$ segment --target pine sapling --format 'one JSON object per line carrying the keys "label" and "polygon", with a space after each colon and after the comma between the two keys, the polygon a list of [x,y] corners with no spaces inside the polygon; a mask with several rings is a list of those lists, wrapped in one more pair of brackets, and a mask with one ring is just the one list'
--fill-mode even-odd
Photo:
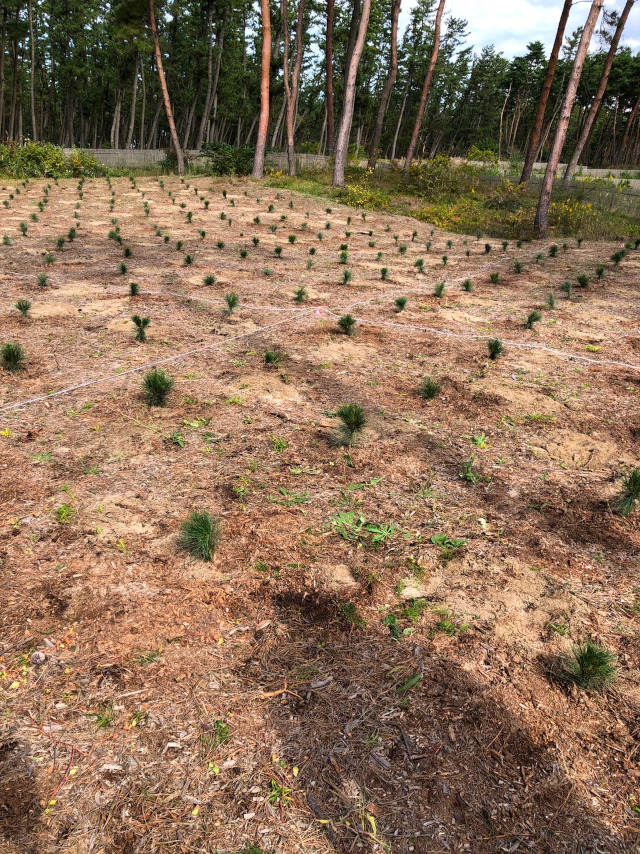
{"label": "pine sapling", "polygon": [[500,339],[489,339],[487,343],[488,350],[490,359],[495,360],[502,354],[504,349],[502,343]]}
{"label": "pine sapling", "polygon": [[430,400],[436,398],[439,394],[441,390],[440,384],[435,380],[428,376],[421,381],[418,387],[418,391],[421,397],[426,400]]}
{"label": "pine sapling", "polygon": [[148,406],[164,406],[166,400],[174,385],[174,379],[167,375],[164,370],[156,368],[146,373],[143,380],[143,391],[145,400]]}
{"label": "pine sapling", "polygon": [[400,313],[405,309],[408,301],[407,297],[400,296],[395,299],[394,303],[396,308],[396,312]]}
{"label": "pine sapling", "polygon": [[227,307],[227,312],[230,316],[239,303],[239,298],[236,292],[233,291],[225,295],[225,300]]}
{"label": "pine sapling", "polygon": [[32,306],[32,303],[27,299],[19,299],[15,304],[15,308],[19,311],[22,317],[25,318],[28,316],[28,313]]}
{"label": "pine sapling", "polygon": [[296,303],[301,303],[305,302],[308,298],[308,292],[304,287],[300,287],[295,291],[293,299]]}
{"label": "pine sapling", "polygon": [[434,288],[434,293],[433,291],[435,297],[440,298],[445,294],[446,287],[445,282],[441,282],[436,284]]}
{"label": "pine sapling", "polygon": [[141,317],[138,315],[134,315],[131,319],[136,327],[135,340],[141,343],[146,343],[146,330],[150,323],[150,318],[146,317]]}
{"label": "pine sapling", "polygon": [[351,336],[355,334],[357,321],[351,314],[347,314],[340,317],[338,321],[338,325],[340,328],[346,335]]}
{"label": "pine sapling", "polygon": [[213,559],[213,555],[218,544],[220,535],[220,522],[219,518],[211,516],[207,511],[193,513],[182,524],[178,541],[179,545],[197,559],[209,562]]}
{"label": "pine sapling", "polygon": [[623,491],[610,502],[611,509],[625,517],[631,514],[635,506],[640,500],[640,469],[634,469],[623,481]]}
{"label": "pine sapling", "polygon": [[525,323],[525,329],[532,329],[534,324],[542,320],[541,312],[537,310],[532,310],[529,314]]}
{"label": "pine sapling", "polygon": [[348,403],[341,406],[336,410],[336,414],[341,422],[339,438],[341,439],[343,444],[351,446],[357,434],[363,430],[367,422],[366,414],[361,406],[355,403]]}
{"label": "pine sapling", "polygon": [[4,369],[10,373],[15,373],[22,367],[22,363],[26,358],[24,350],[19,343],[7,342],[0,349],[0,360]]}

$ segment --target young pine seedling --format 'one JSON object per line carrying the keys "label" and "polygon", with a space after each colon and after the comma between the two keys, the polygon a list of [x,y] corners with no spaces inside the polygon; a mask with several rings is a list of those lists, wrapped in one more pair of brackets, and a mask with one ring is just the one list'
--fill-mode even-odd
{"label": "young pine seedling", "polygon": [[22,317],[25,318],[28,316],[28,313],[31,308],[32,304],[28,299],[19,299],[15,304],[15,308],[19,311]]}
{"label": "young pine seedling", "polygon": [[21,232],[23,236],[26,236],[28,231],[28,224],[25,222],[20,222],[19,227]]}
{"label": "young pine seedling", "polygon": [[598,266],[595,271],[597,280],[602,280],[603,276],[604,276],[605,268],[602,266]]}
{"label": "young pine seedling", "polygon": [[494,272],[490,274],[490,280],[492,284],[499,284],[501,280],[500,275],[499,273],[495,272]]}
{"label": "young pine seedling", "polygon": [[416,267],[418,272],[422,274],[424,274],[424,260],[423,258],[419,258],[414,262],[413,266]]}
{"label": "young pine seedling", "polygon": [[446,266],[448,262],[448,257],[447,255],[443,255],[442,258],[443,265]]}
{"label": "young pine seedling", "polygon": [[465,279],[462,283],[461,287],[463,291],[467,292],[471,292],[473,289],[473,285],[470,279]]}
{"label": "young pine seedling", "polygon": [[20,344],[12,342],[6,342],[0,350],[0,360],[4,369],[10,373],[15,373],[22,367],[22,363],[26,358],[24,350]]}
{"label": "young pine seedling", "polygon": [[395,304],[396,312],[399,313],[403,311],[406,307],[408,301],[407,297],[400,296],[395,299],[394,304]]}
{"label": "young pine seedling", "polygon": [[342,423],[340,427],[339,438],[340,443],[349,446],[351,446],[357,434],[363,430],[367,422],[366,414],[361,406],[355,403],[349,403],[341,405],[336,411],[336,415]]}
{"label": "young pine seedling", "polygon": [[616,679],[616,656],[609,650],[601,646],[592,639],[588,639],[575,645],[572,650],[571,654],[562,661],[560,669],[551,673],[560,681],[574,684],[583,689],[596,691],[603,694]]}
{"label": "young pine seedling", "polygon": [[230,316],[239,303],[239,298],[236,292],[233,291],[225,295],[225,300],[227,307],[227,312]]}
{"label": "young pine seedling", "polygon": [[495,360],[502,354],[504,349],[502,343],[500,339],[489,339],[487,344],[489,355],[490,360]]}
{"label": "young pine seedling", "polygon": [[344,285],[348,285],[352,280],[353,275],[351,270],[347,269],[343,271],[343,275],[342,284]]}
{"label": "young pine seedling", "polygon": [[492,250],[491,244],[487,243],[486,242],[484,249],[485,254],[490,254]]}
{"label": "young pine seedling", "polygon": [[37,283],[39,287],[43,288],[47,286],[48,284],[48,278],[46,274],[44,273],[39,273],[37,277]]}
{"label": "young pine seedling", "polygon": [[519,261],[516,260],[514,263],[514,271],[517,275],[518,274],[522,273],[523,268],[523,264]]}
{"label": "young pine seedling", "polygon": [[191,266],[194,262],[194,257],[190,254],[186,254],[184,257],[183,262],[185,266]]}
{"label": "young pine seedling", "polygon": [[552,310],[556,308],[556,301],[553,289],[551,289],[547,298],[546,303],[547,307]]}
{"label": "young pine seedling", "polygon": [[278,368],[281,364],[282,358],[281,354],[276,351],[270,350],[265,352],[264,357],[265,366],[272,367]]}
{"label": "young pine seedling", "polygon": [[434,294],[437,298],[441,298],[445,294],[446,286],[444,282],[439,282],[441,283],[436,284],[434,288]]}
{"label": "young pine seedling", "polygon": [[120,274],[125,275],[126,275],[127,271],[127,265],[123,262],[121,262],[119,266],[119,270]]}
{"label": "young pine seedling", "polygon": [[554,243],[550,245],[549,250],[549,256],[553,258],[557,256],[558,248],[557,244]]}
{"label": "young pine seedling", "polygon": [[203,284],[206,286],[211,286],[215,285],[217,280],[215,275],[209,274],[210,275],[206,275],[203,279]]}
{"label": "young pine seedling", "polygon": [[581,274],[576,277],[576,280],[581,288],[585,289],[588,288],[589,283],[588,278],[585,274]]}
{"label": "young pine seedling", "polygon": [[418,391],[421,397],[426,400],[430,400],[436,398],[439,394],[441,390],[440,384],[435,380],[428,376],[421,381],[418,387]]}
{"label": "young pine seedling", "polygon": [[357,321],[351,314],[347,314],[340,317],[338,321],[338,325],[340,328],[346,335],[351,336],[355,334]]}
{"label": "young pine seedling", "polygon": [[301,303],[305,302],[308,298],[308,291],[303,287],[301,287],[295,291],[293,299],[296,303]]}
{"label": "young pine seedling", "polygon": [[623,491],[610,502],[611,509],[625,517],[631,514],[635,506],[640,500],[640,469],[634,469],[623,481]]}
{"label": "young pine seedling", "polygon": [[56,243],[56,247],[58,251],[62,251],[64,248],[65,242],[65,238],[61,236],[57,238]]}
{"label": "young pine seedling", "polygon": [[126,246],[123,250],[123,254],[124,258],[130,258],[132,254],[130,247]]}
{"label": "young pine seedling", "polygon": [[145,400],[148,406],[164,406],[167,398],[174,385],[174,379],[168,376],[164,370],[156,368],[146,373],[143,380],[143,392]]}
{"label": "young pine seedling", "polygon": [[508,241],[504,240],[503,242],[502,240],[502,246],[503,252],[506,252],[506,248],[507,249],[509,244]]}
{"label": "young pine seedling", "polygon": [[532,310],[529,314],[525,323],[525,329],[532,329],[534,324],[542,320],[541,312],[537,310]]}
{"label": "young pine seedling", "polygon": [[339,264],[346,264],[348,261],[348,253],[346,250],[342,250],[339,255]]}
{"label": "young pine seedling", "polygon": [[207,511],[193,512],[182,524],[178,541],[180,546],[195,558],[209,562],[213,559],[213,555],[218,544],[220,535],[220,522],[219,518],[211,516]]}
{"label": "young pine seedling", "polygon": [[381,270],[381,277],[382,281],[388,281],[389,279],[389,272],[388,268],[384,267]]}
{"label": "young pine seedling", "polygon": [[281,258],[282,252],[282,246],[276,246],[274,250],[274,254],[279,258]]}
{"label": "young pine seedling", "polygon": [[572,284],[570,281],[566,281],[561,285],[561,289],[565,295],[567,299],[571,300],[572,292]]}
{"label": "young pine seedling", "polygon": [[146,317],[141,317],[138,315],[134,315],[131,319],[136,327],[135,340],[141,343],[146,343],[146,330],[150,323],[150,318]]}

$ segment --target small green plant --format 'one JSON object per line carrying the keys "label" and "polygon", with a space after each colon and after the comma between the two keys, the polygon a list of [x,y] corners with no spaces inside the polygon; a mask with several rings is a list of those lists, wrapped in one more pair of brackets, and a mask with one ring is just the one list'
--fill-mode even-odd
{"label": "small green plant", "polygon": [[10,373],[16,373],[21,367],[26,357],[23,347],[18,343],[6,342],[0,350],[0,359],[4,370]]}
{"label": "small green plant", "polygon": [[178,541],[180,546],[194,557],[201,560],[209,562],[213,559],[213,555],[218,543],[220,535],[220,519],[212,516],[206,511],[192,513],[182,524]]}
{"label": "small green plant", "polygon": [[623,481],[623,491],[610,502],[611,509],[625,517],[631,514],[635,506],[640,500],[640,469],[634,469]]}
{"label": "small green plant", "polygon": [[614,252],[611,256],[611,260],[615,266],[613,267],[618,267],[621,262],[626,256],[626,250],[621,249]]}
{"label": "small green plant", "polygon": [[271,268],[267,267],[266,267],[262,269],[262,273],[265,277],[269,277],[273,275],[273,272]]}
{"label": "small green plant", "polygon": [[452,539],[447,534],[435,534],[430,538],[432,543],[441,548],[441,558],[445,563],[451,560],[459,550],[466,545],[466,540],[461,538]]}
{"label": "small green plant", "polygon": [[567,299],[571,300],[572,292],[572,284],[570,281],[566,281],[561,285],[561,289],[565,295]]}
{"label": "small green plant", "polygon": [[445,282],[441,282],[435,285],[433,293],[435,297],[440,298],[445,294],[446,287]]}
{"label": "small green plant", "polygon": [[27,299],[19,299],[15,304],[15,308],[19,311],[22,317],[26,318],[28,315],[28,313],[32,306],[32,303]]}
{"label": "small green plant", "polygon": [[462,283],[461,287],[463,291],[467,292],[471,292],[473,289],[473,285],[470,279],[465,279]]}
{"label": "small green plant", "polygon": [[305,302],[308,298],[308,292],[304,287],[300,287],[294,292],[294,296],[293,298],[295,302],[300,303]]}
{"label": "small green plant", "polygon": [[245,249],[241,249],[239,253],[241,259],[246,259],[248,255],[248,251]]}
{"label": "small green plant", "polygon": [[12,241],[10,237],[7,234],[3,235],[3,240],[2,242],[4,246],[10,246],[12,245]]}
{"label": "small green plant", "polygon": [[553,243],[552,243],[549,248],[549,256],[551,257],[555,257],[557,256],[558,248],[557,244]]}
{"label": "small green plant", "polygon": [[394,303],[396,310],[399,313],[403,311],[406,307],[408,301],[407,297],[400,296],[395,299]]}
{"label": "small green plant", "polygon": [[146,343],[146,330],[150,323],[150,318],[146,317],[141,317],[138,315],[134,315],[131,319],[136,327],[135,340],[142,343]]}
{"label": "small green plant", "polygon": [[143,380],[143,389],[145,400],[148,406],[164,406],[167,398],[174,385],[174,379],[168,376],[164,370],[156,368],[146,373]]}
{"label": "small green plant", "polygon": [[580,286],[580,287],[584,289],[588,288],[589,282],[588,278],[585,274],[581,274],[577,276],[576,275],[576,280]]}
{"label": "small green plant", "polygon": [[357,321],[351,314],[347,314],[340,317],[338,321],[338,325],[340,328],[346,335],[351,336],[355,334]]}
{"label": "small green plant", "polygon": [[484,249],[484,253],[486,254],[490,254],[492,250],[491,244],[487,243],[486,242]]}
{"label": "small green plant", "polygon": [[502,354],[504,349],[502,343],[500,339],[489,339],[487,343],[488,350],[490,359],[495,360]]}
{"label": "small green plant", "polygon": [[602,280],[603,276],[604,276],[605,268],[602,266],[598,266],[596,269],[595,274],[596,272],[596,278],[598,281]]}
{"label": "small green plant", "polygon": [[413,266],[416,267],[419,273],[424,274],[425,270],[424,269],[424,263],[425,263],[423,258],[419,258],[414,262]]}
{"label": "small green plant", "polygon": [[282,252],[282,246],[278,246],[280,245],[276,246],[274,250],[274,254],[279,258],[281,258]]}
{"label": "small green plant", "polygon": [[351,270],[347,269],[343,271],[342,285],[348,285],[352,280],[353,274]]}
{"label": "small green plant", "polygon": [[224,249],[225,244],[224,241],[218,241],[216,244],[217,248],[220,250]]}
{"label": "small green plant", "polygon": [[340,433],[340,437],[346,445],[351,446],[357,434],[361,432],[366,425],[367,421],[366,415],[363,408],[359,404],[353,403],[350,403],[341,405],[336,411],[336,416],[341,420]]}
{"label": "small green plant", "polygon": [[290,234],[288,237],[288,242],[293,245],[296,241],[297,240],[297,236],[294,234]]}
{"label": "small green plant", "polygon": [[421,397],[426,400],[435,399],[439,394],[441,390],[440,384],[435,380],[428,376],[421,381],[418,387],[418,391]]}
{"label": "small green plant", "polygon": [[488,443],[486,437],[484,433],[483,433],[472,436],[472,442],[476,447],[480,448],[484,448],[488,447]]}
{"label": "small green plant", "polygon": [[65,242],[65,238],[61,236],[57,238],[56,243],[56,247],[58,251],[62,251],[64,248]]}
{"label": "small green plant", "polygon": [[460,474],[461,478],[473,484],[478,483],[478,477],[475,473],[474,468],[476,456],[472,455],[470,459],[462,464],[462,468]]}
{"label": "small green plant", "polygon": [[119,266],[119,270],[120,274],[125,275],[126,275],[127,271],[127,265],[123,262],[121,262]]}
{"label": "small green plant", "polygon": [[39,287],[43,288],[47,286],[48,284],[48,278],[46,274],[44,273],[39,273],[37,277],[37,283]]}
{"label": "small green plant", "polygon": [[216,284],[217,280],[216,276],[212,274],[209,274],[204,277],[203,278],[203,284],[206,286],[213,286]]}
{"label": "small green plant", "polygon": [[546,303],[547,307],[552,310],[556,308],[556,301],[553,289],[551,289],[547,298]]}
{"label": "small green plant", "polygon": [[225,300],[227,308],[227,312],[230,316],[239,303],[239,298],[236,292],[233,291],[225,295]]}
{"label": "small green plant", "polygon": [[532,329],[534,324],[542,320],[542,316],[541,312],[537,310],[532,310],[529,314],[525,323],[525,329]]}
{"label": "small green plant", "polygon": [[514,272],[517,274],[521,274],[523,270],[523,265],[520,261],[516,260],[514,263]]}
{"label": "small green plant", "polygon": [[492,284],[499,284],[501,280],[500,275],[498,272],[494,272],[490,273],[490,280]]}
{"label": "small green plant", "polygon": [[279,367],[281,363],[282,359],[282,355],[276,351],[270,350],[265,352],[264,357],[264,361],[267,366]]}
{"label": "small green plant", "polygon": [[183,262],[185,266],[191,266],[194,262],[194,258],[191,254],[186,254],[184,257]]}
{"label": "small green plant", "polygon": [[382,281],[388,281],[389,279],[389,272],[388,268],[384,267],[381,270],[381,277]]}
{"label": "small green plant", "polygon": [[338,263],[341,264],[346,264],[348,261],[348,253],[346,250],[342,250],[339,254],[339,259]]}
{"label": "small green plant", "polygon": [[28,224],[24,221],[19,223],[19,227],[22,234],[22,236],[26,236],[28,231]]}
{"label": "small green plant", "polygon": [[407,251],[407,247],[405,244],[401,244],[398,248],[399,254],[404,255],[405,255]]}
{"label": "small green plant", "polygon": [[561,682],[574,684],[583,689],[596,691],[603,694],[615,680],[617,671],[615,654],[603,647],[590,637],[584,641],[576,644],[572,648],[571,654],[561,661],[559,669],[552,671],[552,675]]}
{"label": "small green plant", "polygon": [[64,503],[55,509],[55,517],[60,524],[69,524],[74,519],[77,514],[76,509],[69,503]]}
{"label": "small green plant", "polygon": [[447,255],[443,255],[442,258],[442,262],[444,266],[446,266],[448,262],[448,257]]}

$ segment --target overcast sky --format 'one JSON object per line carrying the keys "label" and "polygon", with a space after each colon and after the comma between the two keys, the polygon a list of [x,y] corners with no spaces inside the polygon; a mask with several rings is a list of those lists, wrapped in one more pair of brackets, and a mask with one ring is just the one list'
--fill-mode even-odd
{"label": "overcast sky", "polygon": [[[468,43],[478,51],[485,45],[493,44],[508,57],[523,54],[529,41],[541,40],[549,50],[553,42],[563,4],[562,0],[447,0],[445,12],[468,21]],[[640,51],[640,2],[637,2],[631,11],[621,43],[627,45],[635,52]],[[577,2],[571,12],[566,32],[568,34],[584,23],[589,7],[589,2]],[[609,0],[605,4],[605,9],[621,11],[625,0]],[[403,15],[405,26],[408,21],[407,11],[413,4],[412,0],[403,0]]]}

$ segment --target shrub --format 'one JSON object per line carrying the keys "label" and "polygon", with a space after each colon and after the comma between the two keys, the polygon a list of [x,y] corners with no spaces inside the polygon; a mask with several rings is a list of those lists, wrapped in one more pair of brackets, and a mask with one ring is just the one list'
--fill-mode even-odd
{"label": "shrub", "polygon": [[10,142],[5,144],[0,144],[0,173],[9,177],[28,178],[32,177],[36,178],[51,177],[55,178],[70,177],[96,177],[105,175],[106,169],[92,157],[84,152],[75,149],[67,156],[60,147],[47,143],[28,142],[24,144]]}
{"label": "shrub", "polygon": [[239,303],[239,298],[237,294],[233,291],[225,295],[225,300],[227,307],[227,312],[230,316]]}
{"label": "shrub", "polygon": [[514,263],[514,271],[517,275],[518,274],[522,273],[523,267],[522,263],[521,262],[516,260]]}
{"label": "shrub", "polygon": [[140,291],[140,287],[138,283],[134,281],[133,281],[129,283],[129,290],[130,296],[134,296],[138,295]]}
{"label": "shrub", "polygon": [[135,324],[136,328],[135,340],[142,343],[146,342],[146,329],[150,323],[150,318],[146,317],[141,317],[135,314],[131,319],[134,324]]}
{"label": "shrub", "polygon": [[340,328],[346,335],[351,336],[355,334],[356,328],[356,320],[351,314],[347,314],[340,317],[338,321],[338,325]]}
{"label": "shrub", "polygon": [[598,266],[595,271],[597,280],[602,280],[602,279],[604,275],[605,268],[602,266]]}
{"label": "shrub", "polygon": [[389,278],[389,272],[388,268],[384,267],[381,270],[381,277],[382,281],[387,281]]}
{"label": "shrub", "polygon": [[615,654],[600,645],[592,639],[588,639],[573,646],[571,654],[562,661],[560,669],[552,673],[556,678],[565,683],[572,683],[584,689],[597,691],[602,693],[614,682],[616,677]]}
{"label": "shrub", "polygon": [[193,512],[182,524],[178,541],[180,546],[194,557],[201,560],[210,562],[219,540],[220,532],[220,522],[219,518],[211,516],[207,511]]}
{"label": "shrub", "polygon": [[398,313],[404,310],[406,307],[408,300],[405,296],[398,296],[394,302],[395,306]]}
{"label": "shrub", "polygon": [[203,279],[203,284],[206,286],[211,286],[215,285],[217,280],[215,275],[209,274],[210,275],[206,275]]}
{"label": "shrub", "polygon": [[440,384],[435,380],[428,376],[421,381],[418,387],[418,391],[421,397],[426,400],[430,400],[436,398],[439,394],[441,390]]}
{"label": "shrub", "polygon": [[187,253],[184,257],[183,262],[185,266],[190,266],[194,263],[194,259],[192,255],[188,254]]}
{"label": "shrub", "polygon": [[282,246],[279,246],[279,245],[275,247],[274,250],[275,255],[279,258],[281,258],[282,252]]}
{"label": "shrub", "polygon": [[156,368],[146,373],[143,382],[143,387],[144,395],[147,405],[152,406],[163,406],[174,385],[174,379],[168,376],[164,370]]}
{"label": "shrub", "polygon": [[529,314],[525,323],[525,329],[532,329],[534,323],[541,321],[542,317],[541,313],[537,310],[532,310]]}
{"label": "shrub", "polygon": [[300,287],[295,291],[293,300],[298,303],[302,303],[308,299],[308,292],[304,287]]}
{"label": "shrub", "polygon": [[345,285],[349,284],[349,283],[352,279],[353,275],[351,270],[344,270],[343,273],[343,277],[342,284]]}
{"label": "shrub", "polygon": [[123,262],[121,262],[119,266],[119,270],[120,274],[125,275],[126,275],[127,271],[127,265]]}
{"label": "shrub", "polygon": [[19,225],[20,230],[22,234],[22,236],[26,236],[28,231],[28,224],[25,222],[20,222]]}
{"label": "shrub", "polygon": [[346,250],[342,250],[339,255],[339,263],[342,264],[346,264],[348,261],[348,253]]}
{"label": "shrub", "polygon": [[11,373],[15,373],[21,368],[22,364],[26,357],[23,349],[20,344],[11,342],[6,342],[0,350],[0,359],[5,370]]}
{"label": "shrub", "polygon": [[552,310],[556,308],[556,301],[553,289],[551,289],[547,298],[546,304],[548,308]]}
{"label": "shrub", "polygon": [[555,257],[557,256],[558,248],[557,244],[554,243],[550,245],[549,250],[549,256],[551,257]]}
{"label": "shrub", "polygon": [[438,298],[442,297],[445,293],[446,287],[444,282],[439,282],[441,283],[436,284],[434,288],[434,295]]}
{"label": "shrub", "polygon": [[413,266],[417,268],[418,272],[422,274],[425,272],[424,269],[424,260],[423,258],[419,258],[414,262]]}
{"label": "shrub", "polygon": [[367,421],[366,415],[362,407],[355,403],[348,403],[341,406],[336,410],[336,414],[342,423],[340,429],[340,437],[346,445],[351,445],[357,433],[361,432],[366,425]]}
{"label": "shrub", "polygon": [[610,502],[611,509],[623,516],[628,516],[633,510],[637,502],[640,502],[640,469],[634,469],[623,481],[623,491]]}
{"label": "shrub", "polygon": [[572,293],[572,284],[570,281],[566,281],[561,285],[561,289],[566,296],[567,299],[571,299]]}
{"label": "shrub", "polygon": [[15,304],[15,308],[19,311],[22,317],[27,317],[29,311],[32,305],[32,303],[27,299],[19,299]]}
{"label": "shrub", "polygon": [[495,360],[502,354],[504,349],[502,343],[500,339],[489,339],[487,343],[489,355],[490,360]]}
{"label": "shrub", "polygon": [[467,279],[463,281],[461,286],[463,291],[467,292],[471,292],[473,289],[473,285],[470,279]]}
{"label": "shrub", "polygon": [[46,274],[44,273],[39,273],[37,277],[37,282],[38,286],[43,288],[47,286],[48,284],[48,278]]}
{"label": "shrub", "polygon": [[588,278],[585,274],[581,274],[576,277],[576,281],[577,281],[581,288],[585,289],[588,288],[589,283]]}
{"label": "shrub", "polygon": [[264,357],[264,361],[267,366],[279,367],[282,361],[282,357],[280,353],[276,351],[270,350],[265,352]]}

